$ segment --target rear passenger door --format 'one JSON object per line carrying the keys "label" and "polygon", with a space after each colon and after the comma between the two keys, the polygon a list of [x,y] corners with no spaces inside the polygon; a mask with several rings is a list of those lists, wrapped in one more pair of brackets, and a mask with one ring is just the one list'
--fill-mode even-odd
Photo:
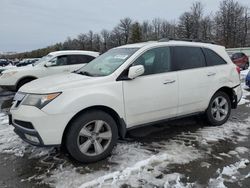
{"label": "rear passenger door", "polygon": [[207,67],[205,57],[203,52],[201,48],[197,47],[183,46],[174,46],[173,49],[173,53],[174,69],[178,72],[179,86],[179,91],[178,96],[179,100],[178,115],[183,115],[205,110],[207,106],[207,102],[212,90],[213,84],[215,80],[216,73],[216,69],[213,67]]}
{"label": "rear passenger door", "polygon": [[75,71],[75,70],[79,69],[94,59],[94,57],[93,56],[85,55],[68,55],[68,63],[70,71],[71,72]]}
{"label": "rear passenger door", "polygon": [[[215,52],[210,49],[206,48],[203,48],[204,53],[206,58],[207,66],[211,68],[215,74],[212,78],[217,79],[213,82],[212,93],[214,93],[220,88],[223,86],[227,85],[228,81],[228,77],[229,79],[231,76],[230,68],[229,70],[228,67],[229,66],[225,60]],[[232,70],[235,71],[235,68]]]}

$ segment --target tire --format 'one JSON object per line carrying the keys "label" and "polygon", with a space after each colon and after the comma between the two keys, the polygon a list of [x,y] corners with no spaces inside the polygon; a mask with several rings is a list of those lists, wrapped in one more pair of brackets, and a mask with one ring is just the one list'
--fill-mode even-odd
{"label": "tire", "polygon": [[[223,124],[227,121],[230,116],[231,112],[231,102],[229,96],[225,93],[221,91],[215,93],[210,102],[209,106],[206,111],[205,113],[206,119],[208,124],[214,126],[218,126]],[[223,102],[223,106],[222,104]],[[217,101],[219,102],[216,102]]]}
{"label": "tire", "polygon": [[20,80],[17,85],[16,90],[17,91],[24,85],[27,83],[32,81],[36,79],[29,78],[25,78],[21,80]]}
{"label": "tire", "polygon": [[98,110],[91,110],[93,111],[86,112],[76,118],[71,124],[66,134],[66,138],[65,143],[67,150],[72,157],[78,161],[82,163],[89,163],[98,161],[103,159],[109,156],[117,142],[118,138],[118,132],[117,125],[113,118],[108,114],[102,111]]}

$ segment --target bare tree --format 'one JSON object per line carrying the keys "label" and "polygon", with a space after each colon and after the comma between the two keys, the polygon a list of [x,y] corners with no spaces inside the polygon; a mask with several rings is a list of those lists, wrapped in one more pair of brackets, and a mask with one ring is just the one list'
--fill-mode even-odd
{"label": "bare tree", "polygon": [[152,20],[153,34],[153,39],[156,40],[160,39],[161,37],[161,28],[162,22],[160,18],[156,18]]}
{"label": "bare tree", "polygon": [[103,46],[101,50],[103,52],[108,50],[108,44],[110,37],[110,32],[104,29],[104,30],[101,31],[102,42],[102,46]]}
{"label": "bare tree", "polygon": [[213,20],[209,17],[211,16],[207,16],[203,18],[202,18],[200,22],[200,35],[201,35],[200,37],[202,40],[209,41],[213,40],[214,36],[213,38],[214,33]]}
{"label": "bare tree", "polygon": [[130,33],[132,22],[132,20],[131,19],[127,17],[128,18],[121,19],[119,24],[118,27],[118,28],[123,36],[124,36],[124,43],[127,44],[129,40]]}
{"label": "bare tree", "polygon": [[186,12],[182,14],[179,19],[178,32],[178,37],[181,38],[186,38],[188,39],[192,37],[192,17],[190,13],[188,12]]}
{"label": "bare tree", "polygon": [[152,26],[149,21],[143,21],[141,28],[142,26],[142,39],[143,41],[152,40],[153,27]]}
{"label": "bare tree", "polygon": [[77,38],[81,47],[82,50],[86,49],[87,38],[88,38],[86,34],[79,34]]}
{"label": "bare tree", "polygon": [[248,14],[245,7],[241,6],[238,2],[236,2],[233,0],[225,0],[220,3],[220,8],[218,12],[217,11],[215,20],[216,24],[216,37],[218,42],[227,47],[235,47],[244,45],[246,39],[247,31],[247,26],[246,22],[248,22],[249,18]]}

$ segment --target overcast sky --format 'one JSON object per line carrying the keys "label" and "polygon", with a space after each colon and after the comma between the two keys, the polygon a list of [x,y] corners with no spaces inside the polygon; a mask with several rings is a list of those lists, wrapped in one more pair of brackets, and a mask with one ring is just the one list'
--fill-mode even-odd
{"label": "overcast sky", "polygon": [[[98,32],[105,28],[106,29],[111,29],[118,23],[121,18],[128,17],[138,21],[146,20],[150,20],[154,18],[161,18],[169,20],[177,20],[181,14],[189,9],[194,0],[0,0],[0,51],[6,52],[7,51],[25,51],[45,47],[54,43],[63,41],[69,36],[74,37],[81,33],[91,30]],[[206,13],[214,12],[218,10],[219,0],[202,0],[205,7]],[[237,0],[241,3],[250,7],[250,0]]]}

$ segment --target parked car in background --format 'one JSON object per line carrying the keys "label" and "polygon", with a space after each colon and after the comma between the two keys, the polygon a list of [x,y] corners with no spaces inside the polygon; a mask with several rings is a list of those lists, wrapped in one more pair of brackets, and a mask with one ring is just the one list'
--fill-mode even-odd
{"label": "parked car in background", "polygon": [[228,119],[232,108],[236,108],[242,94],[238,70],[227,54],[224,47],[212,44],[177,41],[169,41],[167,42],[153,42],[134,44],[118,47],[108,51],[74,73],[50,76],[33,81],[23,86],[14,97],[14,101],[10,111],[10,121],[15,128],[15,132],[28,143],[39,146],[59,145],[64,144],[72,157],[81,162],[94,162],[109,156],[119,137],[124,138],[127,130],[141,126],[180,117],[200,114],[204,115],[210,125],[223,125]]}
{"label": "parked car in background", "polygon": [[27,59],[23,60],[16,64],[17,68],[18,67],[29,65],[34,63],[38,61],[40,59],[38,58],[34,58],[32,59]]}
{"label": "parked car in background", "polygon": [[30,66],[19,67],[6,70],[1,73],[0,80],[0,87],[6,90],[17,91],[20,87],[29,82],[38,78],[39,78],[51,75],[56,74],[75,71],[91,61],[96,58],[99,54],[98,52],[86,51],[79,51],[59,51],[50,53],[46,56],[41,59]]}
{"label": "parked car in background", "polygon": [[248,56],[241,52],[237,53],[235,53],[231,55],[231,58],[234,63],[235,64],[239,67],[244,70],[248,69],[249,65],[249,60]]}
{"label": "parked car in background", "polygon": [[9,63],[7,59],[0,59],[0,65],[1,67],[5,67],[5,66],[9,65]]}

